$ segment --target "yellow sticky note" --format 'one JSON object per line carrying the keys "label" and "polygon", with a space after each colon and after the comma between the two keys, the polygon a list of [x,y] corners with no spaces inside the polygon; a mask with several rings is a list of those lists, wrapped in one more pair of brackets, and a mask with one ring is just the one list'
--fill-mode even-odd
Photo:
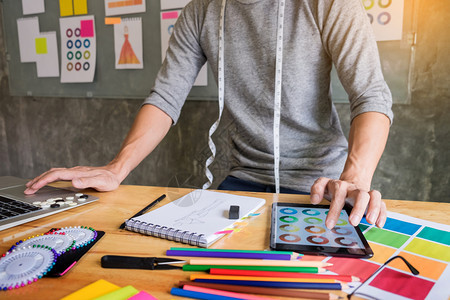
{"label": "yellow sticky note", "polygon": [[69,16],[73,15],[73,5],[72,0],[59,0],[60,8],[60,17]]}
{"label": "yellow sticky note", "polygon": [[75,15],[79,15],[86,14],[88,13],[87,4],[87,0],[73,0],[74,12]]}
{"label": "yellow sticky note", "polygon": [[70,300],[87,299],[91,299],[96,298],[120,289],[120,287],[102,279],[101,279],[71,294],[61,299],[62,300]]}
{"label": "yellow sticky note", "polygon": [[47,39],[44,37],[40,38],[35,38],[35,44],[36,54],[47,54]]}
{"label": "yellow sticky note", "polygon": [[104,295],[97,298],[94,299],[96,300],[126,300],[135,295],[139,293],[139,291],[129,284],[128,286],[122,288],[109,293]]}

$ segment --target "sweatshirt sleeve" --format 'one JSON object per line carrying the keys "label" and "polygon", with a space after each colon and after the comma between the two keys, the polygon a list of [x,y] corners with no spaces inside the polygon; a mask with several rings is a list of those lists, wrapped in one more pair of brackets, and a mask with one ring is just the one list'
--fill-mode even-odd
{"label": "sweatshirt sleeve", "polygon": [[361,0],[331,0],[317,2],[322,3],[326,2],[328,5],[323,4],[318,10],[323,44],[334,64],[341,82],[349,97],[351,114],[351,121],[359,114],[372,111],[383,113],[389,118],[392,124],[393,119],[392,104],[392,95],[382,74],[378,50],[373,32]]}
{"label": "sweatshirt sleeve", "polygon": [[176,23],[172,34],[169,41],[169,45],[165,59],[157,75],[154,86],[151,90],[150,94],[145,100],[143,104],[151,104],[159,108],[170,116],[175,125],[179,117],[183,105],[201,68],[206,63],[206,58],[199,44],[200,18],[193,2],[190,2],[183,10]]}

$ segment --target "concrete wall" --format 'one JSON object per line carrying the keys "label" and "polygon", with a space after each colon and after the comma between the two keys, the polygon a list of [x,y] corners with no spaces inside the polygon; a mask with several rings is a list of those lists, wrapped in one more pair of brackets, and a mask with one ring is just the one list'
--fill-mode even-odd
{"label": "concrete wall", "polygon": [[[375,175],[373,187],[382,191],[383,198],[450,202],[450,189],[449,185],[450,169],[450,38],[448,21],[450,17],[450,1],[442,0],[421,1],[416,62],[414,71],[412,101],[411,105],[394,105],[395,117],[387,147]],[[129,128],[142,100],[13,97],[9,95],[8,74],[2,30],[0,36],[0,175],[11,175],[27,178],[33,177],[52,167],[69,167],[77,165],[103,165],[113,158]],[[124,184],[200,187],[204,180],[203,165],[207,155],[207,130],[217,117],[216,102],[188,101],[184,107],[181,119],[155,151],[125,180]],[[215,137],[219,146],[217,162],[212,168],[217,180],[213,187],[227,174],[227,163],[226,132],[219,132]],[[349,129],[349,105],[340,103],[337,106],[345,132]]]}

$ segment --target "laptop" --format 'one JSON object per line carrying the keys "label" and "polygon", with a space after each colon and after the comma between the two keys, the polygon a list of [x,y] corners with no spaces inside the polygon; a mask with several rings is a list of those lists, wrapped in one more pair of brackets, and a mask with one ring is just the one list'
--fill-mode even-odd
{"label": "laptop", "polygon": [[41,189],[32,195],[24,195],[27,180],[10,176],[0,176],[0,231],[9,228],[54,214],[96,201],[98,198],[93,196],[65,189],[46,186]]}

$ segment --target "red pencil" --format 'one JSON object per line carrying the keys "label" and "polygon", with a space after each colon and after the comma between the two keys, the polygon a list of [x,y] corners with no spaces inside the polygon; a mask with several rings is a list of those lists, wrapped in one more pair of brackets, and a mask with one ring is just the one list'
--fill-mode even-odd
{"label": "red pencil", "polygon": [[266,271],[244,270],[230,269],[210,268],[210,274],[217,275],[227,275],[248,276],[271,277],[295,278],[314,279],[334,279],[345,282],[350,282],[359,281],[361,280],[357,277],[349,275],[343,275],[321,274],[300,273],[290,272],[284,272]]}

